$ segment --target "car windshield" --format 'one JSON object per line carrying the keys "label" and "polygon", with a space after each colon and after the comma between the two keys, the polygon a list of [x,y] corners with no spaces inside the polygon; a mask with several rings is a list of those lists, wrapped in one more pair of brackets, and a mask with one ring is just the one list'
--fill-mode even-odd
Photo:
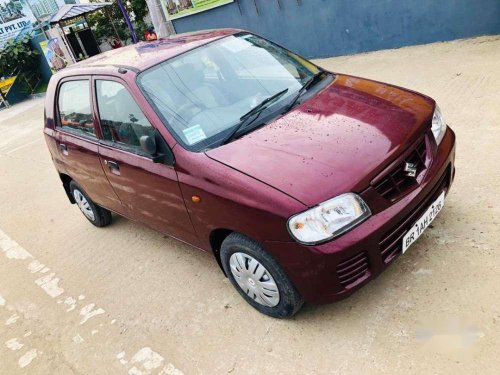
{"label": "car windshield", "polygon": [[[275,114],[277,109],[285,108],[305,83],[320,71],[315,65],[287,50],[252,34],[242,33],[226,37],[168,60],[141,73],[138,80],[142,90],[177,140],[186,148],[193,151],[200,151],[217,146],[244,121],[243,116],[267,99],[280,92],[287,91],[263,110]],[[266,117],[262,114],[261,119]]]}

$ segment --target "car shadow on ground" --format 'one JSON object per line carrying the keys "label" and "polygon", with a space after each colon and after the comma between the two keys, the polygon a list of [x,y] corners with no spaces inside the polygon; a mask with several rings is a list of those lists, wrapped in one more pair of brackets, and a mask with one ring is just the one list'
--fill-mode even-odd
{"label": "car shadow on ground", "polygon": [[[422,280],[418,279],[415,273],[420,269],[425,269],[437,267],[436,262],[448,263],[454,256],[452,251],[447,251],[446,239],[455,231],[453,225],[461,210],[453,205],[447,205],[422,237],[404,254],[395,259],[383,273],[346,299],[325,305],[314,305],[305,304],[302,310],[288,322],[300,323],[315,322],[322,320],[342,319],[342,317],[356,313],[368,319],[379,311],[381,304],[398,303],[396,295],[406,288],[422,287]],[[182,262],[178,266],[192,274],[199,275],[200,286],[186,286],[185,293],[189,293],[191,288],[198,289],[203,285],[214,285],[219,288],[220,304],[235,297],[240,298],[229,283],[223,283],[224,276],[211,253],[202,251],[192,246],[155,231],[141,224],[117,215],[113,215],[113,222],[109,229],[117,232],[121,231],[132,232],[147,239],[160,253],[155,252],[158,257],[163,258],[165,264],[172,264],[173,258],[177,262]],[[239,313],[244,314],[253,310],[242,301],[233,307],[245,310]],[[203,296],[207,301],[200,301],[208,304],[213,295],[208,294]],[[252,311],[264,319],[273,319],[260,315],[257,311]],[[188,285],[192,282],[187,278],[184,285]]]}

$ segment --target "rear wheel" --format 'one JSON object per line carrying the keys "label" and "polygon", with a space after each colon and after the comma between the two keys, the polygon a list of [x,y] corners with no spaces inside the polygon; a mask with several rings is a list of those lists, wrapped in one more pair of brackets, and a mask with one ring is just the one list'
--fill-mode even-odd
{"label": "rear wheel", "polygon": [[86,218],[94,225],[98,227],[103,227],[109,225],[111,222],[111,212],[108,210],[94,203],[80,187],[73,181],[71,181],[69,186],[72,195],[77,205]]}
{"label": "rear wheel", "polygon": [[231,282],[245,300],[257,310],[267,315],[278,318],[290,317],[299,311],[303,304],[303,300],[277,261],[256,242],[238,233],[231,233],[222,244],[220,254],[223,267]]}

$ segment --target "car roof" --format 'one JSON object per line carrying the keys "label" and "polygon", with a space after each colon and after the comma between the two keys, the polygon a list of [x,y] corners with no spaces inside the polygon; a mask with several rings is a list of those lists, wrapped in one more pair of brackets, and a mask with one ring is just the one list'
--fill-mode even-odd
{"label": "car roof", "polygon": [[155,41],[145,42],[141,42],[104,52],[75,64],[69,66],[65,70],[69,70],[78,69],[80,75],[86,71],[90,74],[94,68],[115,67],[121,67],[131,69],[137,71],[141,71],[146,69],[170,58],[216,40],[243,31],[238,29],[217,29],[215,30],[206,30],[190,33],[176,34],[165,38],[161,38]]}

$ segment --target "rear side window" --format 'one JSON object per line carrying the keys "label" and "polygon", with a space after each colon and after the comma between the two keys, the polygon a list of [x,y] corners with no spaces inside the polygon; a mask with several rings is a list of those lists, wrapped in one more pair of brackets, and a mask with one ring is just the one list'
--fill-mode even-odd
{"label": "rear side window", "polygon": [[66,81],[61,85],[58,98],[59,120],[59,125],[62,129],[77,133],[81,135],[88,136],[95,138],[95,132],[91,109],[89,80]]}
{"label": "rear side window", "polygon": [[128,91],[122,84],[113,81],[101,80],[96,80],[96,93],[101,127],[104,139],[131,148],[135,151],[143,152],[140,146],[140,138],[145,135],[154,136],[154,130],[152,126],[138,106],[135,100]]}

